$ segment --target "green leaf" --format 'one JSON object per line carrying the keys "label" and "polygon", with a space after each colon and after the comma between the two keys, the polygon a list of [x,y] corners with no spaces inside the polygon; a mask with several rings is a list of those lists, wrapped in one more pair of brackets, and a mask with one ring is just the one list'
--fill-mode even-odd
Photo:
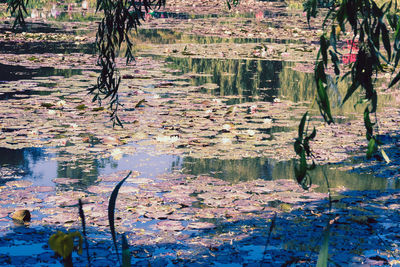
{"label": "green leaf", "polygon": [[381,153],[387,164],[389,164],[391,162],[389,158],[383,149],[381,149]]}
{"label": "green leaf", "polygon": [[74,248],[73,239],[69,234],[66,234],[60,231],[56,232],[58,233],[52,235],[49,239],[49,245],[52,250],[65,259],[70,256]]}
{"label": "green leaf", "polygon": [[388,56],[389,61],[391,57],[391,47],[390,43],[389,32],[385,25],[386,24],[380,23],[381,32],[382,36],[382,40],[384,45],[385,51],[386,49]]}
{"label": "green leaf", "polygon": [[341,105],[343,105],[351,96],[357,89],[359,86],[358,82],[353,82],[353,83],[348,89],[346,93],[346,95]]}
{"label": "green leaf", "polygon": [[300,154],[300,163],[299,168],[295,167],[295,175],[297,180],[299,184],[303,184],[302,183],[305,177],[307,172],[307,168],[306,155],[304,150],[302,150]]}
{"label": "green leaf", "polygon": [[320,80],[324,83],[327,83],[327,80],[325,72],[324,65],[322,61],[319,61],[315,69],[315,79],[318,86],[318,80]]}
{"label": "green leaf", "polygon": [[319,80],[318,86],[317,88],[318,98],[318,102],[321,113],[323,116],[325,121],[329,124],[333,122],[333,119],[331,113],[329,98],[326,91],[326,87],[323,85],[322,80]]}
{"label": "green leaf", "polygon": [[334,69],[335,75],[339,75],[340,74],[339,63],[339,59],[337,55],[337,54],[330,50],[329,51],[333,65],[334,65]]}
{"label": "green leaf", "polygon": [[131,254],[129,249],[129,245],[125,235],[122,235],[122,267],[130,267],[131,265]]}
{"label": "green leaf", "polygon": [[108,215],[109,225],[113,241],[116,251],[118,259],[119,260],[118,248],[117,246],[115,229],[114,220],[114,215],[115,211],[116,201],[118,194],[118,192],[120,188],[127,178],[131,175],[132,171],[130,171],[127,176],[118,183],[112,192],[109,200],[108,211]]}
{"label": "green leaf", "polygon": [[335,25],[332,25],[331,27],[330,42],[335,52],[337,51],[337,44],[336,29]]}
{"label": "green leaf", "polygon": [[[390,81],[389,88],[396,84],[400,79],[400,71],[391,82]],[[400,54],[400,53],[398,54],[399,56]]]}
{"label": "green leaf", "polygon": [[297,155],[301,155],[300,154],[303,149],[301,145],[301,143],[297,138],[294,144],[294,149]]}
{"label": "green leaf", "polygon": [[323,239],[321,247],[319,253],[316,267],[326,267],[328,266],[329,248],[330,227],[330,226],[329,222],[328,225],[323,234]]}
{"label": "green leaf", "polygon": [[367,140],[370,140],[372,138],[373,132],[373,128],[374,123],[372,123],[369,116],[370,112],[368,108],[367,106],[364,112],[364,124],[367,132],[366,135]]}
{"label": "green leaf", "polygon": [[375,138],[371,138],[369,141],[368,145],[368,149],[366,155],[367,159],[369,159],[373,156],[372,155],[376,150]]}
{"label": "green leaf", "polygon": [[328,40],[326,39],[324,35],[321,35],[320,38],[320,49],[322,56],[324,65],[326,66],[328,61],[327,50],[328,52],[329,45],[330,45]]}
{"label": "green leaf", "polygon": [[65,259],[70,256],[73,250],[74,246],[72,237],[67,234],[63,236],[58,238],[57,246],[59,254]]}
{"label": "green leaf", "polygon": [[298,137],[301,141],[302,140],[304,131],[305,123],[307,118],[308,112],[306,112],[303,116],[300,122],[298,130]]}
{"label": "green leaf", "polygon": [[309,138],[310,140],[315,138],[316,134],[316,130],[314,126],[312,133],[308,136],[308,140]]}

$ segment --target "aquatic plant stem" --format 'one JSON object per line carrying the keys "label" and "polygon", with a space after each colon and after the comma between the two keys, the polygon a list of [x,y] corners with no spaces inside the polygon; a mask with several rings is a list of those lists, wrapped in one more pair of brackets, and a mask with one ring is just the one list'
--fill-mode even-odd
{"label": "aquatic plant stem", "polygon": [[275,211],[274,216],[271,221],[271,223],[269,229],[268,235],[265,246],[263,254],[263,257],[260,263],[261,266],[264,260],[266,255],[266,251],[269,244],[272,231],[275,226],[275,222],[277,217],[277,211],[276,213]]}
{"label": "aquatic plant stem", "polygon": [[387,250],[392,256],[395,260],[398,260],[398,256],[397,258],[396,256],[392,251],[390,245],[388,245],[386,241],[382,239],[382,238],[377,232],[376,234],[377,236],[381,242],[385,247]]}
{"label": "aquatic plant stem", "polygon": [[116,238],[115,227],[114,221],[115,209],[116,201],[118,194],[118,192],[120,188],[127,178],[131,175],[132,171],[130,171],[127,176],[118,183],[113,190],[109,200],[108,213],[109,224],[110,230],[115,248],[117,256],[118,261],[121,266],[121,261],[119,256]]}
{"label": "aquatic plant stem", "polygon": [[79,208],[79,215],[81,219],[82,226],[82,230],[84,238],[86,248],[86,252],[88,261],[88,266],[90,267],[91,265],[90,255],[89,252],[89,247],[86,232],[85,215],[84,217],[83,205],[81,199],[78,200]]}
{"label": "aquatic plant stem", "polygon": [[328,178],[324,169],[322,169],[323,173],[327,186],[328,193],[329,205],[329,212],[331,212],[332,206],[332,202],[331,193],[330,186]]}

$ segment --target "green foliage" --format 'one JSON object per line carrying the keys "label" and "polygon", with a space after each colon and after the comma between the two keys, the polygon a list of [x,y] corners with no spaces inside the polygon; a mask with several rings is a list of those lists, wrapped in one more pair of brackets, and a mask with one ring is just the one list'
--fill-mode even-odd
{"label": "green foliage", "polygon": [[117,52],[121,47],[122,43],[126,42],[126,53],[125,51],[126,62],[128,63],[134,59],[132,52],[133,44],[129,35],[132,29],[136,30],[144,18],[145,14],[150,12],[154,8],[159,8],[165,4],[165,0],[149,0],[129,1],[119,0],[115,1],[109,0],[97,0],[96,12],[103,12],[103,18],[99,25],[96,37],[96,46],[99,53],[97,63],[102,69],[97,81],[97,86],[89,89],[89,92],[94,94],[93,101],[99,100],[100,104],[102,99],[109,99],[109,105],[112,112],[111,117],[113,123],[122,126],[122,124],[118,117],[117,112],[120,105],[118,94],[121,78],[118,72],[115,61]]}
{"label": "green foliage", "polygon": [[[79,253],[77,254],[82,254],[82,237],[80,233],[78,232],[72,232],[66,233],[59,231],[57,233],[52,235],[49,239],[49,244],[50,248],[63,258],[65,260],[67,260],[71,255],[74,250],[75,250]],[[74,239],[76,238],[80,239],[77,241],[79,241],[77,246],[74,245]]]}
{"label": "green foliage", "polygon": [[122,235],[122,267],[127,267],[131,266],[131,256],[127,239],[126,239],[125,235]]}
{"label": "green foliage", "polygon": [[[304,189],[308,189],[311,185],[311,180],[307,172],[307,171],[315,168],[315,163],[313,159],[313,155],[310,148],[310,143],[309,145],[310,140],[314,139],[316,135],[316,129],[314,128],[310,135],[307,135],[307,127],[305,131],[306,120],[307,121],[308,112],[306,112],[301,119],[300,124],[298,130],[298,136],[295,141],[294,145],[294,149],[296,153],[300,158],[300,164],[296,164],[295,169],[295,176],[297,181]],[[307,164],[307,158],[312,159],[312,164],[310,165]]]}
{"label": "green foliage", "polygon": [[15,20],[13,25],[13,29],[15,29],[19,24],[21,27],[25,27],[25,22],[24,17],[27,13],[26,7],[28,3],[28,0],[7,0],[8,9],[6,10],[10,11],[13,16],[15,16]]}
{"label": "green foliage", "polygon": [[[400,21],[397,6],[397,1],[387,1],[378,5],[377,1],[369,0],[330,0],[327,5],[328,9],[323,25],[324,32],[320,37],[320,45],[314,74],[318,96],[317,101],[322,117],[329,124],[334,122],[331,112],[329,98],[327,92],[327,77],[326,70],[330,61],[336,75],[340,77],[341,71],[339,61],[340,54],[337,50],[337,45],[342,34],[346,32],[346,27],[351,29],[353,36],[352,40],[348,40],[352,50],[357,53],[355,62],[350,65],[350,70],[342,76],[342,79],[350,75],[351,81],[342,104],[346,102],[357,90],[362,90],[365,100],[368,104],[364,112],[364,123],[366,130],[366,137],[368,141],[367,158],[371,158],[378,149],[379,141],[377,135],[374,135],[374,126],[377,124],[370,121],[370,113],[376,113],[378,100],[377,93],[374,87],[375,80],[373,76],[380,72],[384,72],[391,68],[393,75],[400,59]],[[306,175],[305,162],[305,154],[299,147],[300,137],[296,139],[295,148],[296,154],[300,156],[300,169],[295,171],[300,178]],[[317,15],[317,0],[309,0],[303,4],[309,20]],[[393,77],[389,87],[397,84],[400,79],[400,72]],[[389,159],[382,149],[382,154],[388,163]],[[298,128],[304,128],[303,120]],[[390,36],[390,29],[394,32],[393,37]]]}
{"label": "green foliage", "polygon": [[328,254],[329,243],[330,229],[330,225],[328,221],[328,225],[326,228],[323,233],[323,239],[321,247],[319,253],[316,267],[324,267],[328,266],[328,260],[329,252]]}
{"label": "green foliage", "polygon": [[240,0],[226,0],[226,3],[228,7],[229,10],[230,8],[231,10],[232,6],[234,6],[238,5]]}

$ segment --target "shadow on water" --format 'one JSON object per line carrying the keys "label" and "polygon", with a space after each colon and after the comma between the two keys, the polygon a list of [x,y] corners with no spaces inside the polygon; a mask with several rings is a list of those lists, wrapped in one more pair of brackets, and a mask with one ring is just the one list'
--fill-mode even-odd
{"label": "shadow on water", "polygon": [[[216,229],[195,230],[187,229],[177,232],[167,230],[163,231],[148,229],[139,232],[137,228],[123,229],[130,243],[131,263],[135,266],[167,266],[178,263],[183,266],[207,266],[211,265],[222,266],[230,265],[259,266],[290,266],[294,264],[315,266],[317,259],[324,227],[328,221],[332,220],[329,244],[329,261],[337,266],[345,266],[353,262],[360,264],[370,259],[376,264],[376,260],[382,265],[390,259],[395,259],[388,253],[394,252],[398,243],[398,210],[386,206],[399,204],[397,199],[392,198],[399,191],[383,192],[370,191],[366,192],[346,191],[343,198],[334,203],[335,220],[324,212],[327,208],[327,199],[321,199],[302,202],[301,198],[294,202],[303,208],[278,213],[275,218],[272,203],[265,204],[265,210],[247,212],[245,216],[235,219],[223,215],[215,219],[203,219],[204,222],[211,221],[217,225]],[[66,232],[65,227],[52,225],[34,226],[11,226],[8,220],[8,227],[4,227],[0,233],[0,265],[31,266],[38,264],[52,265],[58,263],[48,245],[48,238],[58,230]],[[108,231],[100,230],[88,221],[87,230],[92,266],[109,266],[118,261]],[[86,266],[87,262],[85,250],[81,257],[73,253],[74,266]],[[125,216],[126,210],[117,212],[118,219]],[[117,221],[117,233],[120,228]],[[357,205],[363,204],[362,209]],[[159,220],[152,220],[155,224]]]}
{"label": "shadow on water", "polygon": [[24,79],[31,79],[34,77],[43,77],[58,76],[62,76],[68,78],[74,75],[78,75],[82,73],[82,70],[78,69],[56,69],[52,67],[28,68],[22,66],[6,65],[0,63],[0,82],[14,81]]}
{"label": "shadow on water", "polygon": [[53,93],[53,91],[49,91],[33,90],[24,90],[22,91],[14,92],[10,92],[0,93],[0,100],[20,99],[25,99],[29,98],[34,95],[45,96],[49,95]]}
{"label": "shadow on water", "polygon": [[0,158],[0,166],[7,166],[11,165],[17,167],[19,167],[27,171],[31,165],[43,159],[45,156],[43,149],[39,148],[14,149],[0,148],[0,155],[3,155]]}
{"label": "shadow on water", "polygon": [[[26,24],[26,28],[25,29],[21,28],[20,27],[15,29],[15,32],[19,33],[23,32],[38,33],[64,33],[66,32],[62,29],[58,27],[56,27],[47,23],[39,22],[31,23],[27,22]],[[1,26],[0,24],[0,33],[3,33],[11,31],[13,25],[13,21],[3,21]]]}
{"label": "shadow on water", "polygon": [[0,53],[7,54],[43,54],[47,53],[62,54],[80,53],[89,54],[95,54],[95,44],[90,43],[86,44],[76,44],[72,42],[65,41],[49,42],[39,41],[41,42],[28,42],[6,41],[0,41]]}

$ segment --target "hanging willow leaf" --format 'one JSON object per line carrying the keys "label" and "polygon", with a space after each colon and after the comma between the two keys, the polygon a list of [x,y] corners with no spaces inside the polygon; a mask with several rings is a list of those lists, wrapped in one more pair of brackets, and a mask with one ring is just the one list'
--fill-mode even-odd
{"label": "hanging willow leaf", "polygon": [[[398,74],[397,72],[397,74],[390,83],[389,86],[389,88],[395,85],[400,79],[400,70]],[[400,56],[400,53],[399,54]]]}
{"label": "hanging willow leaf", "polygon": [[373,156],[372,155],[376,150],[376,145],[375,138],[372,138],[369,140],[368,147],[366,155],[367,159],[369,159]]}
{"label": "hanging willow leaf", "polygon": [[310,22],[310,18],[312,17],[316,17],[317,13],[317,0],[308,0],[303,4],[304,10],[307,14],[307,19],[308,25]]}
{"label": "hanging willow leaf", "polygon": [[334,69],[335,75],[339,75],[340,73],[339,64],[339,62],[340,64],[339,59],[336,53],[330,50],[329,51]]}
{"label": "hanging willow leaf", "polygon": [[326,39],[324,35],[321,35],[320,38],[320,49],[324,65],[327,66],[328,60],[328,52],[327,52],[330,45],[328,40]]}
{"label": "hanging willow leaf", "polygon": [[345,97],[342,102],[342,105],[348,100],[357,89],[359,86],[358,82],[353,82],[353,83],[348,89],[346,93]]}
{"label": "hanging willow leaf", "polygon": [[306,112],[303,116],[300,122],[298,130],[298,139],[301,140],[303,139],[303,136],[305,124],[307,118],[308,112]]}
{"label": "hanging willow leaf", "polygon": [[327,83],[327,79],[326,77],[324,65],[322,61],[319,61],[316,66],[314,73],[315,79],[318,85],[318,81],[320,80],[324,83]]}
{"label": "hanging willow leaf", "polygon": [[307,168],[306,155],[304,150],[302,150],[300,154],[300,163],[298,167],[296,165],[295,168],[295,176],[299,184],[303,184],[303,180],[305,179],[307,172]]}
{"label": "hanging willow leaf", "polygon": [[390,60],[391,56],[391,46],[390,41],[389,32],[384,23],[379,23],[381,30],[382,35],[382,39],[384,46],[385,49],[388,55],[388,59]]}
{"label": "hanging willow leaf", "polygon": [[333,118],[331,112],[329,99],[328,95],[326,91],[326,87],[323,83],[322,80],[319,80],[318,85],[317,91],[318,95],[318,104],[322,115],[324,119],[328,124],[333,123]]}
{"label": "hanging willow leaf", "polygon": [[81,221],[82,227],[82,231],[85,243],[87,260],[88,260],[88,266],[90,267],[91,265],[91,263],[89,249],[88,241],[86,231],[86,227],[85,218],[82,201],[80,198],[78,201],[79,213],[79,214]]}
{"label": "hanging willow leaf", "polygon": [[374,123],[372,123],[369,116],[370,112],[368,107],[367,107],[364,112],[364,123],[366,130],[366,136],[367,140],[370,140],[372,138],[373,134],[373,127]]}

